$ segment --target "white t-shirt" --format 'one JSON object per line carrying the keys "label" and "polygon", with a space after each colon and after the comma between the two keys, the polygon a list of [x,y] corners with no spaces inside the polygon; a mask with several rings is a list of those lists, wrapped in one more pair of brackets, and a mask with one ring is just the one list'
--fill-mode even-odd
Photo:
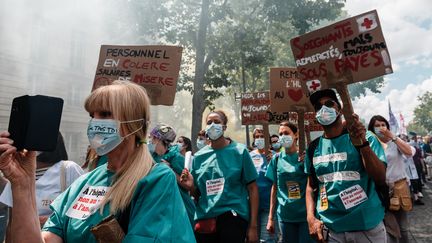
{"label": "white t-shirt", "polygon": [[[36,182],[36,202],[38,210],[38,214],[41,216],[46,215],[50,215],[52,211],[49,207],[51,203],[56,197],[62,193],[62,171],[65,179],[65,188],[69,187],[77,178],[81,176],[84,172],[79,165],[72,161],[60,161],[49,168]],[[12,207],[13,203],[12,198],[12,193],[9,181],[0,197],[0,202]]]}
{"label": "white t-shirt", "polygon": [[[386,180],[387,184],[390,185],[399,180],[404,178],[409,179],[407,175],[404,161],[405,159],[402,153],[394,142],[390,142],[386,144],[385,154],[387,159]],[[404,156],[407,157],[409,156]]]}
{"label": "white t-shirt", "polygon": [[[406,157],[404,154],[404,158],[406,173],[408,176],[410,180],[415,180],[419,178],[418,175],[414,162],[412,157]],[[412,154],[415,154],[416,150],[413,146],[409,146],[411,147]]]}

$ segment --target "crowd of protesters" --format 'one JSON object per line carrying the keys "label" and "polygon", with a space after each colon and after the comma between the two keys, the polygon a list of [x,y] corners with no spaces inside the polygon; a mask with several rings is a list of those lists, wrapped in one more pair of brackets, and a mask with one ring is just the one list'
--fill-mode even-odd
{"label": "crowd of protesters", "polygon": [[[206,124],[196,138],[178,136],[173,125],[161,123],[149,128],[150,113],[148,96],[143,88],[130,82],[115,81],[112,85],[101,87],[92,92],[85,102],[85,108],[91,117],[87,131],[89,145],[85,162],[82,168],[68,159],[63,140],[59,132],[57,149],[53,152],[17,151],[7,131],[0,133],[0,169],[5,177],[0,201],[9,207],[7,242],[247,242],[408,242],[408,215],[414,205],[423,205],[422,185],[431,177],[432,162],[431,137],[420,138],[416,133],[396,134],[391,131],[388,121],[381,115],[374,115],[366,127],[355,113],[351,122],[345,122],[342,113],[342,106],[335,91],[328,89],[318,91],[309,96],[316,113],[316,119],[323,127],[323,134],[310,142],[305,151],[299,151],[299,127],[287,121],[281,122],[277,133],[269,136],[259,127],[253,130],[252,149],[226,135],[228,116],[221,110],[212,111],[206,115]],[[193,142],[198,149],[190,157]]]}

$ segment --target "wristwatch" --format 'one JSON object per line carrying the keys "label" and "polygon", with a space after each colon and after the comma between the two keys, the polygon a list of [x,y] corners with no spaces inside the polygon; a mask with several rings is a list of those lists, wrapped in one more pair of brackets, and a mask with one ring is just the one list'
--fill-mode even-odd
{"label": "wristwatch", "polygon": [[396,136],[394,136],[391,140],[392,142],[396,142],[396,141],[398,137]]}

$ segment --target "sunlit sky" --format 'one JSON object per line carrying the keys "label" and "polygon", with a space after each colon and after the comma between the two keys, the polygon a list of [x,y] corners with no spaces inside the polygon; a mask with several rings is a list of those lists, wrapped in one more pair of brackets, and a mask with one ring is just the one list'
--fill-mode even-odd
{"label": "sunlit sky", "polygon": [[388,101],[390,101],[393,112],[398,117],[401,112],[405,119],[406,124],[413,119],[413,113],[414,109],[419,103],[417,97],[423,94],[427,91],[432,91],[432,13],[432,1],[428,0],[347,0],[345,8],[350,16],[354,16],[373,9],[377,9],[382,26],[383,31],[391,57],[394,73],[389,75],[385,76],[386,86],[381,90],[382,94],[373,94],[369,92],[366,96],[356,100],[353,102],[354,110],[368,122],[371,116],[378,114],[388,118]]}

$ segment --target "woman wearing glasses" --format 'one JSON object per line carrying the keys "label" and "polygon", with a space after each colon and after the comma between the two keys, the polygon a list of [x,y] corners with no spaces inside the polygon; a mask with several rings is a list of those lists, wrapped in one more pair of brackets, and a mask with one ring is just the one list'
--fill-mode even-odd
{"label": "woman wearing glasses", "polygon": [[313,242],[309,235],[308,225],[306,218],[305,193],[307,180],[307,176],[304,171],[303,156],[299,156],[297,144],[298,136],[297,126],[285,121],[280,123],[279,132],[279,141],[283,148],[280,153],[273,156],[267,170],[266,177],[270,179],[273,183],[271,191],[270,208],[267,225],[267,229],[270,233],[275,231],[275,209],[277,204],[277,216],[283,242]]}
{"label": "woman wearing glasses", "polygon": [[249,242],[258,242],[257,229],[258,195],[258,191],[256,182],[257,174],[253,162],[245,145],[236,143],[236,142],[223,136],[227,126],[227,117],[223,111],[216,111],[209,113],[206,119],[206,133],[210,141],[210,145],[203,148],[196,153],[190,174],[185,168],[182,175],[182,184],[189,189],[194,197],[197,201],[197,205],[195,217],[196,223],[194,228],[197,242],[245,242],[246,237]]}

